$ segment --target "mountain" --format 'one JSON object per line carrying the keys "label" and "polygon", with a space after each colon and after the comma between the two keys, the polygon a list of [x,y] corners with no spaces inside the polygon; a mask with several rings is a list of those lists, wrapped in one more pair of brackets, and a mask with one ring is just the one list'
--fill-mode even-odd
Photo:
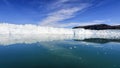
{"label": "mountain", "polygon": [[96,25],[92,25],[80,26],[73,27],[73,29],[84,28],[85,29],[96,30],[100,30],[113,29],[120,29],[120,25],[110,26],[112,25],[102,24],[94,24]]}

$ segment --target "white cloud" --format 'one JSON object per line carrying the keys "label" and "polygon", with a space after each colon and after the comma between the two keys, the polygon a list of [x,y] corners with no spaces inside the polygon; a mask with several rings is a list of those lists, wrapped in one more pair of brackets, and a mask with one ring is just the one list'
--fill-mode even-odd
{"label": "white cloud", "polygon": [[64,20],[69,19],[75,17],[75,13],[77,13],[77,12],[82,10],[88,7],[88,4],[83,4],[83,2],[80,6],[71,8],[67,8],[61,9],[55,12],[48,14],[48,16],[40,22],[40,25],[43,26],[53,26],[54,24]]}
{"label": "white cloud", "polygon": [[48,6],[50,7],[48,9],[52,10],[53,12],[48,13],[46,17],[47,18],[45,18],[41,21],[38,23],[42,26],[58,26],[55,24],[59,24],[59,26],[63,26],[63,24],[60,24],[62,21],[75,17],[77,12],[80,11],[81,11],[86,8],[90,6],[90,4],[88,3],[78,3],[80,4],[76,3],[77,5],[76,7],[75,3],[72,3],[75,1],[71,0],[59,0],[55,2]]}
{"label": "white cloud", "polygon": [[56,6],[54,5],[60,5],[64,3],[70,1],[68,0],[60,0],[56,2],[52,5]]}
{"label": "white cloud", "polygon": [[59,0],[49,5],[50,9],[59,9],[62,8],[60,7],[65,8],[63,7],[67,5],[63,3],[65,3],[69,1],[70,0]]}

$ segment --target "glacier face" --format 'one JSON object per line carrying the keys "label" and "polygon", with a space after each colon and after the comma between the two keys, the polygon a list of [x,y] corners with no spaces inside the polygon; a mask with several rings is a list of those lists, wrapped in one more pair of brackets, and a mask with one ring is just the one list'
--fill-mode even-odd
{"label": "glacier face", "polygon": [[39,42],[49,41],[62,40],[77,39],[82,40],[90,38],[98,38],[113,39],[120,39],[120,30],[91,30],[79,29],[75,29],[61,28],[45,27],[43,27],[35,25],[28,24],[24,25],[7,24],[0,24],[0,45],[7,45],[19,43],[25,43],[27,44]]}
{"label": "glacier face", "polygon": [[80,29],[76,29],[74,33],[75,33],[75,38],[83,39],[82,38],[84,39],[87,38],[99,38],[112,39],[120,39],[120,30],[90,30]]}
{"label": "glacier face", "polygon": [[47,27],[43,27],[35,25],[28,24],[24,25],[20,25],[10,24],[0,24],[0,34],[73,34],[73,30],[71,29],[59,28]]}

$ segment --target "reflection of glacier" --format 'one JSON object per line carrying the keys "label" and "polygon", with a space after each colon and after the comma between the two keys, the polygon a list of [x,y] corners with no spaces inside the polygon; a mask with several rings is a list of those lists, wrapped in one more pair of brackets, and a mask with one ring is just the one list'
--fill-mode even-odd
{"label": "reflection of glacier", "polygon": [[102,30],[96,31],[98,30],[92,30],[78,29],[74,29],[60,28],[44,27],[42,27],[34,25],[22,25],[6,24],[0,24],[0,45],[7,45],[19,43],[27,43],[27,44],[39,42],[49,41],[62,40],[68,40],[75,39],[82,40],[92,38],[98,38],[113,39],[120,39],[120,30]]}
{"label": "reflection of glacier", "polygon": [[30,35],[26,34],[18,34],[8,35],[4,34],[6,35],[0,35],[0,45],[8,45],[12,44],[23,43],[28,44],[40,42],[46,42],[50,41],[61,40],[72,39],[73,38],[72,35],[47,35],[39,34],[41,35],[37,34],[28,34]]}

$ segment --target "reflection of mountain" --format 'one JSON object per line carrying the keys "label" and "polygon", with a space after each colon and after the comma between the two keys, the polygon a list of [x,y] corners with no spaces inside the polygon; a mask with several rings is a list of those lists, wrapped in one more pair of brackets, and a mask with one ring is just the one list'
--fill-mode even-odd
{"label": "reflection of mountain", "polygon": [[88,39],[81,40],[77,39],[74,39],[74,41],[82,41],[92,43],[96,43],[103,44],[111,42],[115,42],[120,43],[120,39],[110,39],[98,38],[90,38]]}

